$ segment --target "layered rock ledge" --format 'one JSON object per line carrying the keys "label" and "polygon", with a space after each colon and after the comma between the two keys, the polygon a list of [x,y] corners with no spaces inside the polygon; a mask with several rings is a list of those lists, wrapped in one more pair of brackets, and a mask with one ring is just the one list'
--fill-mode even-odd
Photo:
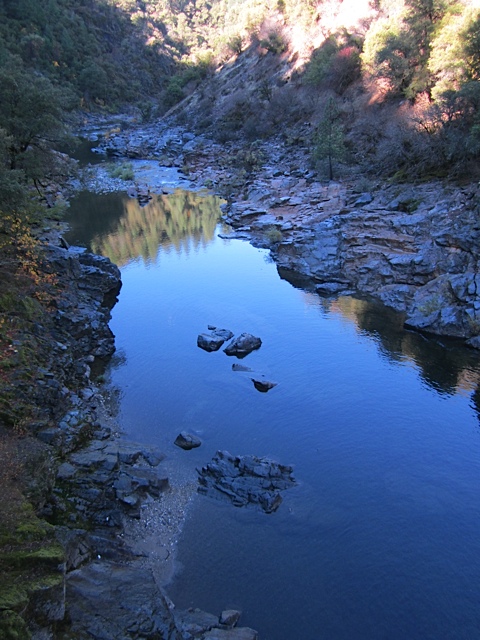
{"label": "layered rock ledge", "polygon": [[230,203],[224,219],[231,224],[239,235],[246,234],[258,244],[269,247],[281,274],[288,278],[289,273],[301,274],[310,280],[318,293],[325,296],[356,293],[371,296],[405,315],[405,326],[434,334],[464,338],[473,346],[480,347],[480,239],[479,190],[477,186],[453,189],[438,183],[411,187],[385,186],[372,193],[355,194],[347,185],[330,183],[323,185],[303,179],[279,178],[275,183],[275,191],[265,185],[265,193],[257,196],[258,202]]}

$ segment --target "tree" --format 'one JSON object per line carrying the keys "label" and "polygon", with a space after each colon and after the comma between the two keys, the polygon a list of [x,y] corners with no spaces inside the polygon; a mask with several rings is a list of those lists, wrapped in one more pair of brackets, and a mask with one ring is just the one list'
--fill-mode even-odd
{"label": "tree", "polygon": [[341,113],[339,107],[332,96],[328,101],[324,111],[323,117],[319,124],[315,135],[313,157],[316,162],[326,160],[328,164],[328,171],[329,179],[333,181],[333,165],[334,161],[340,161],[345,157],[346,151],[343,127],[340,120]]}
{"label": "tree", "polygon": [[74,103],[70,94],[57,88],[46,78],[42,75],[26,71],[18,59],[13,56],[0,70],[0,126],[3,131],[3,141],[4,149],[3,168],[12,171],[22,171],[26,180],[31,180],[36,184],[40,183],[44,176],[54,169],[56,155],[52,149],[66,138],[66,130],[63,123],[65,110],[73,107]]}
{"label": "tree", "polygon": [[434,82],[429,66],[429,62],[433,39],[438,28],[447,12],[458,4],[458,0],[406,0],[403,10],[381,19],[368,32],[362,59],[365,66],[374,76],[387,78],[390,84],[390,91],[394,94],[400,93],[411,99],[423,92],[430,93]]}

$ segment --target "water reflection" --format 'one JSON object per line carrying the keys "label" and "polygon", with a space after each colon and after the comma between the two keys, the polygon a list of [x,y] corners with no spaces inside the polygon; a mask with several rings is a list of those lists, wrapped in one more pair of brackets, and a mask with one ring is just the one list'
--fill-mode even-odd
{"label": "water reflection", "polygon": [[[418,368],[422,381],[440,393],[451,395],[459,394],[470,395],[477,389],[480,379],[480,373],[478,369],[478,353],[465,347],[459,340],[425,335],[404,329],[404,315],[373,301],[349,296],[342,296],[338,298],[322,298],[320,304],[324,312],[341,316],[355,324],[360,333],[374,339],[380,352],[391,362],[410,362]],[[318,295],[306,292],[304,296],[306,304],[319,306]],[[309,287],[306,281],[297,281],[291,283],[302,288]],[[477,409],[480,415],[480,404],[476,403]]]}
{"label": "water reflection", "polygon": [[145,206],[140,206],[137,200],[118,193],[98,195],[85,192],[79,195],[72,204],[70,218],[71,230],[66,239],[83,244],[94,252],[108,257],[120,267],[140,257],[145,263],[155,263],[160,246],[166,252],[172,248],[178,252],[189,252],[212,241],[219,220],[221,199],[215,196],[177,189],[170,195],[154,195],[151,201]]}
{"label": "water reflection", "polygon": [[[243,624],[259,629],[262,638],[288,639],[321,637],[378,639],[473,638],[480,625],[477,593],[470,586],[479,582],[478,489],[480,482],[480,442],[473,402],[477,402],[478,355],[452,343],[404,331],[402,316],[358,297],[322,298],[301,285],[297,290],[278,278],[274,265],[265,260],[267,253],[244,242],[215,237],[219,203],[180,191],[156,200],[143,209],[123,195],[92,197],[91,203],[76,201],[76,212],[83,241],[122,265],[134,260],[122,273],[124,286],[111,320],[118,351],[109,373],[113,385],[118,387],[119,420],[125,433],[137,441],[155,444],[166,453],[170,473],[195,487],[196,467],[205,465],[217,449],[268,456],[294,465],[299,486],[287,495],[280,511],[271,518],[255,512],[240,511],[199,496],[183,530],[178,558],[189,570],[177,576],[168,591],[179,608],[241,608]],[[208,354],[196,346],[196,335],[211,323],[261,336],[263,347],[248,357],[248,366],[280,383],[270,394],[260,394],[222,352]],[[183,428],[201,437],[203,445],[186,456],[172,443]],[[207,243],[207,250],[191,251]]]}
{"label": "water reflection", "polygon": [[[72,202],[70,218],[71,231],[66,240],[85,245],[96,253],[107,256],[120,267],[140,258],[146,264],[155,264],[161,248],[164,253],[174,252],[187,254],[212,242],[220,216],[221,199],[213,195],[178,189],[167,195],[155,195],[146,206],[140,206],[137,200],[122,193],[113,193],[100,195],[84,192]],[[425,384],[443,394],[452,395],[458,394],[472,395],[479,383],[478,354],[462,346],[455,340],[432,338],[403,329],[403,315],[373,301],[347,296],[323,299],[313,292],[311,281],[281,269],[279,275],[304,292],[305,304],[321,307],[325,314],[338,315],[355,324],[359,332],[374,340],[381,354],[392,363],[409,362],[417,367]],[[480,415],[479,395],[475,392],[474,401]]]}

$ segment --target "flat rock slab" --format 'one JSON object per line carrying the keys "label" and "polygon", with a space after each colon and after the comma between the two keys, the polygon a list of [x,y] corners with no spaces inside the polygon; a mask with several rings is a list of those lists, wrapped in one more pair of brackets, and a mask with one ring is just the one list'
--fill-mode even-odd
{"label": "flat rock slab", "polygon": [[176,627],[174,618],[166,600],[156,584],[152,573],[147,569],[112,563],[104,562],[91,564],[84,568],[71,572],[67,580],[67,611],[72,621],[71,632],[79,631],[99,640],[110,640],[114,638],[130,639],[161,638],[168,640],[181,640],[182,636]]}
{"label": "flat rock slab", "polygon": [[280,492],[296,485],[292,466],[280,464],[267,458],[260,458],[252,455],[244,456],[234,456],[226,451],[217,451],[211,462],[198,471],[199,475],[199,492],[216,498],[223,498],[229,500],[235,506],[240,507],[250,505],[260,507],[265,513],[271,513],[277,510],[282,501]]}
{"label": "flat rock slab", "polygon": [[177,627],[185,640],[195,638],[199,640],[215,639],[232,640],[258,640],[258,635],[256,631],[247,627],[235,627],[241,615],[239,611],[234,610],[222,612],[220,617],[215,616],[198,609],[191,608],[187,610],[175,610],[174,615]]}
{"label": "flat rock slab", "polygon": [[262,343],[261,339],[248,333],[242,333],[229,344],[224,351],[228,356],[237,356],[239,359],[244,357],[253,351],[259,349]]}

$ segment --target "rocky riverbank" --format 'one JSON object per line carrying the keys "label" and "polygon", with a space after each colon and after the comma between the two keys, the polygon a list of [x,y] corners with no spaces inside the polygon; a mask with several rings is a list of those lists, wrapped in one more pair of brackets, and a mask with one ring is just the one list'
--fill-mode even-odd
{"label": "rocky riverbank", "polygon": [[[113,157],[150,158],[162,166],[176,167],[185,172],[192,183],[219,191],[228,201],[224,208],[224,220],[234,228],[233,236],[246,239],[259,246],[268,247],[283,276],[302,276],[320,295],[327,296],[350,293],[373,297],[404,315],[406,327],[433,334],[466,339],[471,347],[480,348],[480,276],[479,272],[480,226],[480,190],[477,183],[461,186],[439,181],[415,184],[394,184],[372,179],[350,177],[340,182],[323,182],[312,168],[311,161],[305,146],[283,138],[243,145],[229,143],[221,145],[186,131],[180,127],[163,123],[117,133],[101,140],[99,148]],[[306,125],[305,130],[299,131],[299,139],[307,139],[309,131]]]}
{"label": "rocky riverbank", "polygon": [[[162,452],[123,440],[113,418],[108,391],[95,383],[94,370],[114,352],[114,338],[107,324],[120,287],[119,270],[107,260],[59,242],[58,227],[40,233],[47,244],[44,260],[45,273],[58,281],[62,294],[55,299],[49,322],[34,327],[50,354],[29,388],[31,398],[40,408],[39,419],[30,425],[26,439],[34,438],[42,450],[37,456],[48,470],[37,505],[41,515],[39,545],[49,552],[41,556],[42,574],[22,582],[15,570],[18,553],[0,599],[0,628],[8,637],[59,638],[83,637],[104,638],[256,638],[254,630],[238,627],[239,612],[228,611],[214,616],[198,611],[178,612],[163,591],[165,581],[172,573],[175,542],[195,486],[172,486],[165,471]],[[232,228],[231,235],[270,249],[283,278],[298,277],[324,297],[348,293],[372,296],[405,315],[405,325],[421,331],[466,339],[471,346],[480,348],[478,185],[456,186],[438,182],[418,185],[396,185],[358,179],[324,183],[312,169],[307,152],[280,139],[247,146],[221,145],[164,122],[139,129],[135,127],[100,137],[99,148],[111,157],[131,159],[135,176],[129,183],[111,178],[102,166],[86,172],[83,185],[94,191],[133,190],[141,194],[172,189],[176,184],[219,191],[227,200],[222,215]],[[26,557],[36,566],[38,551],[30,549]]]}
{"label": "rocky riverbank", "polygon": [[[173,552],[186,508],[196,487],[172,487],[162,464],[163,452],[124,440],[114,418],[114,398],[98,382],[98,372],[115,350],[114,337],[109,327],[110,313],[121,287],[120,271],[107,259],[65,244],[56,225],[38,231],[44,243],[40,258],[42,278],[54,283],[56,294],[48,300],[48,311],[31,322],[31,330],[43,345],[41,358],[31,360],[26,381],[23,375],[13,382],[12,397],[27,397],[38,418],[25,424],[22,432],[13,436],[5,428],[2,432],[2,447],[7,442],[21,464],[8,476],[9,486],[4,488],[1,503],[1,568],[4,579],[0,588],[0,637],[9,639],[126,638],[174,639],[205,638],[257,638],[255,631],[237,626],[241,612],[228,610],[214,616],[198,610],[178,611],[163,590],[163,584],[173,571]],[[26,499],[16,489],[14,472],[20,477]]]}

